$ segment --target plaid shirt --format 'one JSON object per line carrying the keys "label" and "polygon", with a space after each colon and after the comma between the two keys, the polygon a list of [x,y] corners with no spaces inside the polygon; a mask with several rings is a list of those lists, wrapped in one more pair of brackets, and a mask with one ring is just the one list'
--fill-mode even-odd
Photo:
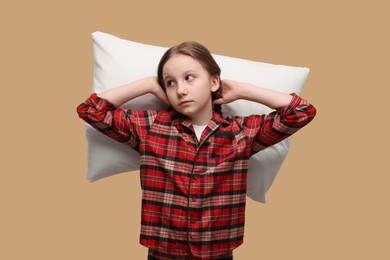
{"label": "plaid shirt", "polygon": [[305,100],[294,94],[290,104],[267,115],[254,115],[246,117],[237,117],[225,118],[216,112],[203,132],[198,143],[190,120],[172,109],[157,111],[132,111],[117,107],[93,93],[85,102],[79,105],[77,109],[80,117],[98,130],[116,140],[128,144],[140,153],[140,175],[142,191],[142,214],[140,243],[147,247],[166,254],[180,256],[194,256],[206,259],[229,254],[243,242],[248,161],[251,155],[286,138],[310,122],[316,114],[316,109]]}

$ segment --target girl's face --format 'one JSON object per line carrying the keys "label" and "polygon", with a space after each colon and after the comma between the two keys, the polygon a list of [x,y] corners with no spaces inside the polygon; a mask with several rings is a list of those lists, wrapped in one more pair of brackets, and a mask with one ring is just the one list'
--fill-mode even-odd
{"label": "girl's face", "polygon": [[219,88],[219,81],[217,76],[210,76],[209,74],[198,61],[191,57],[186,55],[177,54],[171,57],[165,64],[163,68],[163,78],[168,100],[175,110],[189,117],[194,125],[207,125],[211,118],[213,113],[212,98],[211,93],[215,91]]}

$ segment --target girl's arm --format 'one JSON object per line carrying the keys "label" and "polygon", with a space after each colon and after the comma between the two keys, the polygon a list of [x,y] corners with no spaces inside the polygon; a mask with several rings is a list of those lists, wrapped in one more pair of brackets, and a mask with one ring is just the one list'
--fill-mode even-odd
{"label": "girl's arm", "polygon": [[156,111],[142,111],[136,112],[119,107],[130,100],[148,93],[152,93],[166,103],[167,99],[164,90],[159,86],[155,77],[146,78],[118,87],[105,91],[99,94],[94,93],[84,102],[77,107],[77,111],[80,118],[81,118],[90,125],[106,135],[120,142],[126,143],[137,149],[140,140],[146,135],[150,125],[152,124],[156,115]]}
{"label": "girl's arm", "polygon": [[269,107],[270,108],[275,109],[289,105],[292,99],[292,95],[272,90],[256,86],[248,83],[244,83],[231,80],[222,80],[221,84],[222,90],[222,97],[214,101],[215,104],[226,104],[234,101],[240,99],[257,102]]}
{"label": "girl's arm", "polygon": [[156,77],[147,77],[124,85],[107,90],[98,94],[98,96],[108,101],[116,107],[118,107],[122,105],[128,101],[140,96],[150,93],[154,94],[158,98],[165,103],[169,104],[165,93],[162,88],[158,83]]}
{"label": "girl's arm", "polygon": [[253,115],[246,117],[237,117],[236,119],[242,126],[246,135],[251,142],[251,150],[252,154],[264,149],[281,141],[294,133],[312,121],[316,114],[316,108],[305,100],[294,94],[287,94],[259,87],[250,84],[227,80],[222,81],[222,98],[215,100],[216,104],[225,104],[239,99],[243,99],[257,102],[276,110],[268,114],[258,115]]}

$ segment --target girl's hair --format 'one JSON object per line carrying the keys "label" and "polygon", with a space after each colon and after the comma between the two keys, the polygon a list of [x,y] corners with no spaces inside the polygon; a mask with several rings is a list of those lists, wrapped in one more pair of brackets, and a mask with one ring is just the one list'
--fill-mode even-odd
{"label": "girl's hair", "polygon": [[[220,84],[221,80],[220,78],[221,70],[220,68],[207,48],[201,44],[197,42],[191,41],[187,41],[172,47],[166,51],[159,62],[157,74],[158,82],[163,88],[165,91],[165,86],[163,78],[163,68],[166,62],[173,56],[179,54],[190,56],[199,62],[209,74],[211,76],[217,76]],[[221,88],[220,86],[216,92],[212,92],[212,100],[215,100],[221,97]],[[212,105],[215,112],[221,113],[221,105]]]}

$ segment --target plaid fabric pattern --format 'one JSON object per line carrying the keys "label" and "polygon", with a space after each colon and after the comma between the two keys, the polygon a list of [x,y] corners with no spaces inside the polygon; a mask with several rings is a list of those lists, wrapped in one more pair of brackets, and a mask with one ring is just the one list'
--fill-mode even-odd
{"label": "plaid fabric pattern", "polygon": [[[202,259],[201,257],[189,256],[171,256],[173,255],[166,254],[149,249],[148,254],[148,260],[197,260]],[[233,255],[231,252],[229,255],[213,257],[212,258],[208,258],[206,259],[213,260],[233,260]]]}
{"label": "plaid fabric pattern", "polygon": [[284,139],[297,131],[312,120],[317,110],[305,100],[294,94],[290,104],[267,115],[254,115],[246,117],[223,118],[221,114],[215,113],[198,142],[189,119],[172,109],[157,111],[132,111],[115,107],[106,100],[93,94],[77,108],[79,116],[96,129],[120,142],[127,143],[141,154],[140,175],[142,191],[142,217],[140,243],[145,246],[161,253],[179,256],[193,256],[206,259],[229,254],[243,242],[248,161],[251,155]]}

